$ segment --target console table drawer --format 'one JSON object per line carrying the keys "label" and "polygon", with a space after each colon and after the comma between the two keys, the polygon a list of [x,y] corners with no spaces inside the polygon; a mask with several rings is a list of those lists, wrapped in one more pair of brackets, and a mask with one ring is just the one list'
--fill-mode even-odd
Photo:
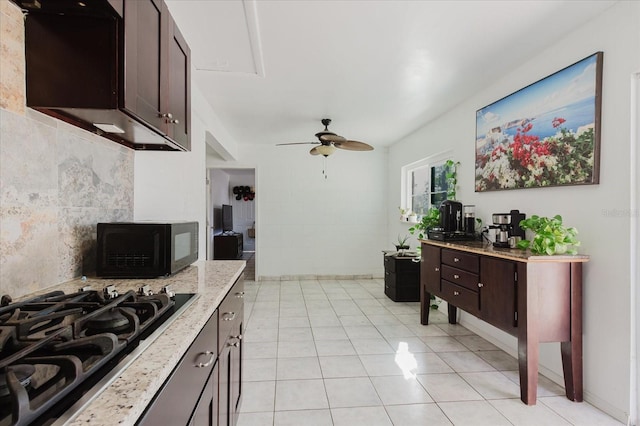
{"label": "console table drawer", "polygon": [[450,282],[467,288],[473,291],[477,291],[478,287],[479,278],[477,274],[476,274],[446,265],[442,265],[441,270],[441,278]]}
{"label": "console table drawer", "polygon": [[478,314],[479,310],[479,294],[464,287],[459,286],[445,280],[441,280],[441,290],[443,295],[443,299],[455,306],[468,312],[474,314]]}
{"label": "console table drawer", "polygon": [[472,272],[479,272],[479,256],[472,254],[446,249],[442,249],[441,258],[442,256],[442,263],[449,265]]}

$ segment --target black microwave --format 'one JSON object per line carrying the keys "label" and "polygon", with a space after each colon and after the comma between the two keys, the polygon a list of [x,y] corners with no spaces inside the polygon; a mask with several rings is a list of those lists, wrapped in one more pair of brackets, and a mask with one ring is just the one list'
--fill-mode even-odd
{"label": "black microwave", "polygon": [[192,264],[198,257],[198,222],[157,223],[147,222],[123,222],[119,223],[97,223],[97,246],[96,275],[100,277],[117,278],[152,278],[171,275]]}

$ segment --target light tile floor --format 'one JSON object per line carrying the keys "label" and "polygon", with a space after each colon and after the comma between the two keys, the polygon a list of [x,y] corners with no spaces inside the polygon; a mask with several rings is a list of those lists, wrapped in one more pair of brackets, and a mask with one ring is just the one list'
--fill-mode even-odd
{"label": "light tile floor", "polygon": [[445,315],[432,311],[429,326],[419,324],[419,303],[394,303],[383,294],[383,280],[365,280],[246,282],[244,392],[238,426],[322,426],[326,425],[365,426],[388,425],[404,426],[421,425],[622,425],[588,403],[573,403],[565,398],[563,388],[543,376],[539,377],[538,404],[528,407],[520,401],[516,359],[459,325],[449,325]]}

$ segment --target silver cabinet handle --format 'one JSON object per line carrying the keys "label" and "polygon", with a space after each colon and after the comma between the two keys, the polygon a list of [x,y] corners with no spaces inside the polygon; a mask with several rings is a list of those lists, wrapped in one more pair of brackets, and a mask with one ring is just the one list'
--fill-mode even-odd
{"label": "silver cabinet handle", "polygon": [[222,316],[222,320],[225,321],[231,321],[235,319],[236,313],[234,312],[225,312]]}
{"label": "silver cabinet handle", "polygon": [[245,292],[243,291],[241,292],[234,293],[236,294],[234,295],[238,298],[244,298]]}
{"label": "silver cabinet handle", "polygon": [[454,274],[453,277],[454,279],[458,279],[461,277],[457,274]]}
{"label": "silver cabinet handle", "polygon": [[457,291],[454,291],[453,294],[455,296],[457,296],[461,294]]}
{"label": "silver cabinet handle", "polygon": [[484,284],[482,283],[478,283],[478,287],[480,288],[484,287]]}
{"label": "silver cabinet handle", "polygon": [[210,351],[206,351],[201,353],[197,356],[204,355],[208,355],[210,356],[209,360],[205,363],[201,363],[195,364],[196,369],[197,368],[205,368],[209,366],[215,361],[215,357],[216,355],[214,352]]}
{"label": "silver cabinet handle", "polygon": [[240,343],[239,341],[236,341],[232,343],[230,341],[227,345],[227,346],[232,347],[239,347]]}
{"label": "silver cabinet handle", "polygon": [[439,272],[440,270],[440,268],[438,267],[436,267],[434,268],[435,272]]}
{"label": "silver cabinet handle", "polygon": [[460,259],[458,258],[454,258],[454,262],[456,263],[460,261]]}

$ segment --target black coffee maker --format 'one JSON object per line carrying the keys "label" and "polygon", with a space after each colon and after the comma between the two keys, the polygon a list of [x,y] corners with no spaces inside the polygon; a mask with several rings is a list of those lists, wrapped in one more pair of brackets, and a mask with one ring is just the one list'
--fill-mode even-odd
{"label": "black coffee maker", "polygon": [[491,216],[494,226],[491,227],[497,229],[497,231],[493,245],[493,246],[507,248],[511,247],[509,239],[514,236],[519,240],[525,238],[525,230],[520,227],[520,221],[525,219],[526,215],[518,210],[511,210],[510,213],[495,213]]}
{"label": "black coffee maker", "polygon": [[445,233],[456,232],[463,232],[462,215],[463,208],[462,203],[456,201],[446,200],[441,205],[439,209],[440,213],[440,227]]}

